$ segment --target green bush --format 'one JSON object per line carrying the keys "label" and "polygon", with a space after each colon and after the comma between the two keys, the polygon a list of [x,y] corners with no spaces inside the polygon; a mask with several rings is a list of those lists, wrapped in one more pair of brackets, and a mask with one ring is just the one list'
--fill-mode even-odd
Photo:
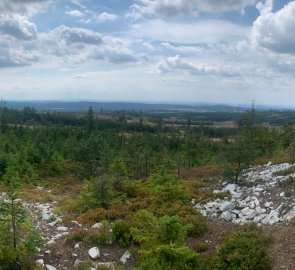
{"label": "green bush", "polygon": [[101,207],[104,208],[108,208],[111,203],[113,196],[112,187],[110,179],[106,176],[105,175],[88,180],[78,201],[78,208],[81,212],[85,212],[90,209],[93,209]]}
{"label": "green bush", "polygon": [[224,240],[219,249],[214,259],[214,269],[223,270],[235,270],[239,269],[243,270],[266,270],[271,269],[266,247],[267,243],[267,239],[261,232],[256,230],[250,229],[251,230],[241,231],[235,232],[231,234]]}
{"label": "green bush", "polygon": [[121,220],[119,220],[115,222],[113,226],[113,238],[114,242],[124,247],[131,245],[133,242],[133,238],[131,233],[129,224],[125,221]]}
{"label": "green bush", "polygon": [[112,238],[111,225],[108,221],[105,220],[100,223],[102,223],[102,227],[99,230],[99,232],[90,234],[89,235],[87,240],[92,243],[95,244],[106,244],[110,242]]}
{"label": "green bush", "polygon": [[147,252],[147,257],[154,258],[157,263],[163,267],[163,269],[176,270],[199,270],[203,269],[198,254],[194,252],[185,246],[167,245],[161,245],[156,247],[148,253]]}
{"label": "green bush", "polygon": [[156,203],[164,203],[168,202],[171,203],[177,201],[186,201],[188,200],[188,196],[186,192],[185,188],[182,184],[179,179],[164,170],[161,171],[153,175],[148,179],[151,196],[152,200]]}
{"label": "green bush", "polygon": [[164,216],[159,219],[159,228],[157,232],[158,237],[157,237],[161,243],[166,244],[171,244],[173,243],[178,244],[182,244],[187,233],[185,228],[182,224],[181,220],[179,216],[170,216],[172,217],[166,216]]}

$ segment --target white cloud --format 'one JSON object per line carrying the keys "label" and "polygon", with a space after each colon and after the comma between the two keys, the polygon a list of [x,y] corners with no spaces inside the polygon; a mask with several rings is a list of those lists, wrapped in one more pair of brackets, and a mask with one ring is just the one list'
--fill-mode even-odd
{"label": "white cloud", "polygon": [[173,57],[169,57],[161,61],[157,64],[155,72],[158,73],[163,73],[175,71],[181,71],[188,72],[195,75],[211,75],[232,76],[238,76],[239,74],[239,70],[235,67],[228,65],[219,64],[217,65],[211,65],[199,63],[197,64],[189,60],[181,58],[178,54],[177,56]]}
{"label": "white cloud", "polygon": [[257,7],[261,13],[254,23],[251,36],[252,36],[252,43],[254,47],[258,48],[262,48],[278,53],[295,54],[295,1],[290,2],[280,10],[276,12],[272,12],[272,2],[267,0],[266,4],[259,3]]}
{"label": "white cloud", "polygon": [[100,22],[114,21],[118,19],[119,17],[115,14],[108,13],[106,12],[102,12],[104,13],[100,13],[97,17],[97,21]]}
{"label": "white cloud", "polygon": [[11,14],[15,14],[18,13],[24,15],[31,16],[36,13],[46,9],[49,4],[54,2],[57,0],[1,0],[0,3],[0,13],[7,15]]}
{"label": "white cloud", "polygon": [[256,0],[197,0],[161,0],[157,1],[151,0],[137,0],[136,3],[131,6],[131,10],[128,16],[132,18],[137,19],[144,17],[145,15],[160,16],[168,17],[178,15],[195,15],[201,12],[223,12],[235,10],[242,12],[244,11],[245,7],[256,4]]}
{"label": "white cloud", "polygon": [[186,44],[190,44],[223,43],[221,42],[229,43],[247,39],[248,35],[251,31],[251,27],[242,26],[223,20],[207,20],[188,23],[184,22],[169,22],[159,19],[155,20],[151,20],[131,25],[130,35],[134,37],[165,42]]}
{"label": "white cloud", "polygon": [[198,53],[202,51],[202,48],[193,46],[174,46],[169,43],[161,43],[162,46],[167,49],[173,51],[180,53]]}
{"label": "white cloud", "polygon": [[82,18],[84,15],[84,13],[78,10],[72,10],[70,11],[66,11],[66,14],[70,16],[78,18]]}
{"label": "white cloud", "polygon": [[142,45],[147,49],[150,51],[155,51],[156,49],[155,48],[151,43],[147,42],[143,42]]}
{"label": "white cloud", "polygon": [[102,60],[108,62],[118,64],[129,62],[135,62],[137,59],[135,55],[124,43],[121,39],[110,36],[104,36],[94,31],[82,28],[72,28],[65,26],[61,26],[56,28],[47,34],[43,35],[43,43],[45,48],[48,48],[51,54],[63,59],[69,63],[80,63],[88,61]]}
{"label": "white cloud", "polygon": [[37,35],[37,28],[35,24],[29,21],[26,17],[16,15],[14,16],[0,16],[0,33],[1,33],[7,36],[13,37],[17,39],[24,40],[28,40],[35,39]]}

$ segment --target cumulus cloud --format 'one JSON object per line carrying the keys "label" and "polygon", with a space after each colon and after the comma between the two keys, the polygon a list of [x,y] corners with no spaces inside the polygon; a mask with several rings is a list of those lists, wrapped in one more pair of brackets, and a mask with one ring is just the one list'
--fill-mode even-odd
{"label": "cumulus cloud", "polygon": [[273,12],[272,7],[272,1],[268,0],[265,4],[260,3],[256,5],[260,13],[260,15],[253,24],[252,33],[251,35],[252,39],[252,43],[254,47],[262,48],[278,53],[295,54],[295,1],[291,1],[280,10],[276,12]]}
{"label": "cumulus cloud", "polygon": [[106,12],[102,12],[104,13],[100,13],[97,17],[97,21],[100,22],[114,21],[118,19],[119,17],[115,14],[108,13]]}
{"label": "cumulus cloud", "polygon": [[239,41],[245,39],[251,31],[251,27],[242,26],[223,20],[205,20],[187,23],[188,22],[174,22],[159,19],[155,20],[150,20],[131,25],[132,27],[129,32],[131,36],[138,38],[172,43],[191,44],[221,43],[226,41],[226,43]]}
{"label": "cumulus cloud", "polygon": [[178,15],[195,15],[201,12],[223,12],[235,10],[243,12],[246,7],[255,4],[257,0],[205,0],[163,0],[159,1],[149,0],[137,0],[135,4],[132,5],[128,17],[136,19],[142,18],[146,15],[150,15],[163,16],[168,17]]}
{"label": "cumulus cloud", "polygon": [[48,5],[57,0],[1,0],[0,3],[0,15],[2,12],[7,15],[9,14],[13,14],[18,13],[24,15],[32,16],[32,15],[45,9]]}
{"label": "cumulus cloud", "polygon": [[66,11],[66,14],[70,16],[78,18],[82,18],[84,15],[84,13],[78,10],[72,10],[70,11]]}
{"label": "cumulus cloud", "polygon": [[16,39],[27,40],[35,39],[37,35],[37,28],[35,24],[29,21],[26,17],[18,16],[10,16],[6,17],[2,16],[1,18],[0,16],[0,33],[9,36],[16,38]]}
{"label": "cumulus cloud", "polygon": [[129,62],[133,62],[137,60],[135,54],[125,45],[121,39],[110,36],[104,36],[94,31],[82,28],[72,28],[62,25],[49,32],[49,33],[42,36],[44,45],[51,53],[57,57],[64,59],[66,62],[77,63],[94,60],[102,60],[113,63],[118,64]]}
{"label": "cumulus cloud", "polygon": [[167,49],[170,50],[180,53],[198,53],[202,51],[202,49],[200,47],[196,46],[182,46],[184,45],[179,46],[175,46],[169,43],[161,43],[162,46]]}
{"label": "cumulus cloud", "polygon": [[53,30],[54,34],[62,41],[66,43],[68,45],[80,43],[96,45],[99,45],[103,43],[103,40],[101,35],[91,30],[86,29],[82,28],[70,28],[63,25],[62,25]]}
{"label": "cumulus cloud", "polygon": [[236,68],[229,65],[221,65],[223,64],[217,65],[199,64],[193,63],[193,62],[182,58],[178,55],[174,56],[176,57],[169,57],[163,60],[158,63],[155,70],[154,69],[154,73],[165,73],[175,71],[180,71],[189,72],[190,74],[197,75],[211,75],[232,76],[238,76],[239,74],[238,70]]}

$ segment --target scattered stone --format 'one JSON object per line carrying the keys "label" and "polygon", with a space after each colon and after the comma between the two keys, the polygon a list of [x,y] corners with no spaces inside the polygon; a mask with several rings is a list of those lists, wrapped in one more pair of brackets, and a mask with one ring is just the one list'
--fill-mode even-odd
{"label": "scattered stone", "polygon": [[248,183],[248,185],[242,186],[235,184],[222,183],[224,188],[218,190],[214,190],[213,193],[219,193],[227,191],[231,193],[231,198],[224,198],[224,200],[217,199],[202,205],[197,203],[194,207],[204,216],[212,218],[218,218],[237,224],[245,224],[250,222],[254,222],[258,224],[272,225],[284,221],[289,221],[295,218],[295,199],[291,197],[286,197],[280,185],[284,181],[288,180],[290,175],[280,175],[277,172],[287,169],[295,165],[287,163],[277,164],[268,163],[268,164],[249,168],[242,173],[241,178],[243,181]]}
{"label": "scattered stone", "polygon": [[79,259],[76,259],[74,263],[74,268],[76,268],[83,262]]}
{"label": "scattered stone", "polygon": [[58,228],[57,226],[57,231],[63,232],[67,232],[68,230],[68,228],[64,226],[59,226]]}
{"label": "scattered stone", "polygon": [[115,270],[115,263],[113,262],[97,262],[99,263],[95,263],[94,266],[97,267],[93,269],[99,268],[97,269],[102,269]]}
{"label": "scattered stone", "polygon": [[221,211],[223,212],[233,210],[235,207],[234,203],[230,202],[225,202],[219,207],[220,211]]}
{"label": "scattered stone", "polygon": [[42,259],[38,259],[37,261],[36,259],[36,264],[42,267],[44,266],[44,260]]}
{"label": "scattered stone", "polygon": [[131,255],[129,251],[127,249],[121,258],[120,257],[120,262],[123,262],[121,263],[126,264],[128,259],[132,258],[131,257]]}
{"label": "scattered stone", "polygon": [[80,246],[78,242],[77,244],[75,244],[74,248],[77,249],[79,249]]}
{"label": "scattered stone", "polygon": [[239,185],[233,184],[230,184],[226,185],[226,187],[222,190],[226,191],[229,191],[231,193],[235,192],[237,190],[238,186]]}
{"label": "scattered stone", "polygon": [[101,223],[97,223],[95,224],[90,228],[101,229],[103,225],[102,223]]}
{"label": "scattered stone", "polygon": [[220,217],[220,218],[224,219],[224,220],[229,222],[230,221],[232,220],[232,217],[230,213],[228,212],[223,212]]}
{"label": "scattered stone", "polygon": [[57,268],[53,266],[46,264],[45,266],[47,270],[57,270]]}
{"label": "scattered stone", "polygon": [[96,247],[92,247],[94,248],[89,249],[88,253],[90,257],[94,260],[98,259],[100,256],[100,252],[98,248]]}

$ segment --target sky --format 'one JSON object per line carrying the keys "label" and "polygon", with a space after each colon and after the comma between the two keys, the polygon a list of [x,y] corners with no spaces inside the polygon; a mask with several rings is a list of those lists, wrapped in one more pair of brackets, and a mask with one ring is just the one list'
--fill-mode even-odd
{"label": "sky", "polygon": [[253,99],[257,104],[295,106],[295,1],[275,0],[258,1],[254,0],[0,0],[0,95],[5,100],[64,100],[119,101],[182,102],[195,103],[199,102],[233,104],[250,104]]}

